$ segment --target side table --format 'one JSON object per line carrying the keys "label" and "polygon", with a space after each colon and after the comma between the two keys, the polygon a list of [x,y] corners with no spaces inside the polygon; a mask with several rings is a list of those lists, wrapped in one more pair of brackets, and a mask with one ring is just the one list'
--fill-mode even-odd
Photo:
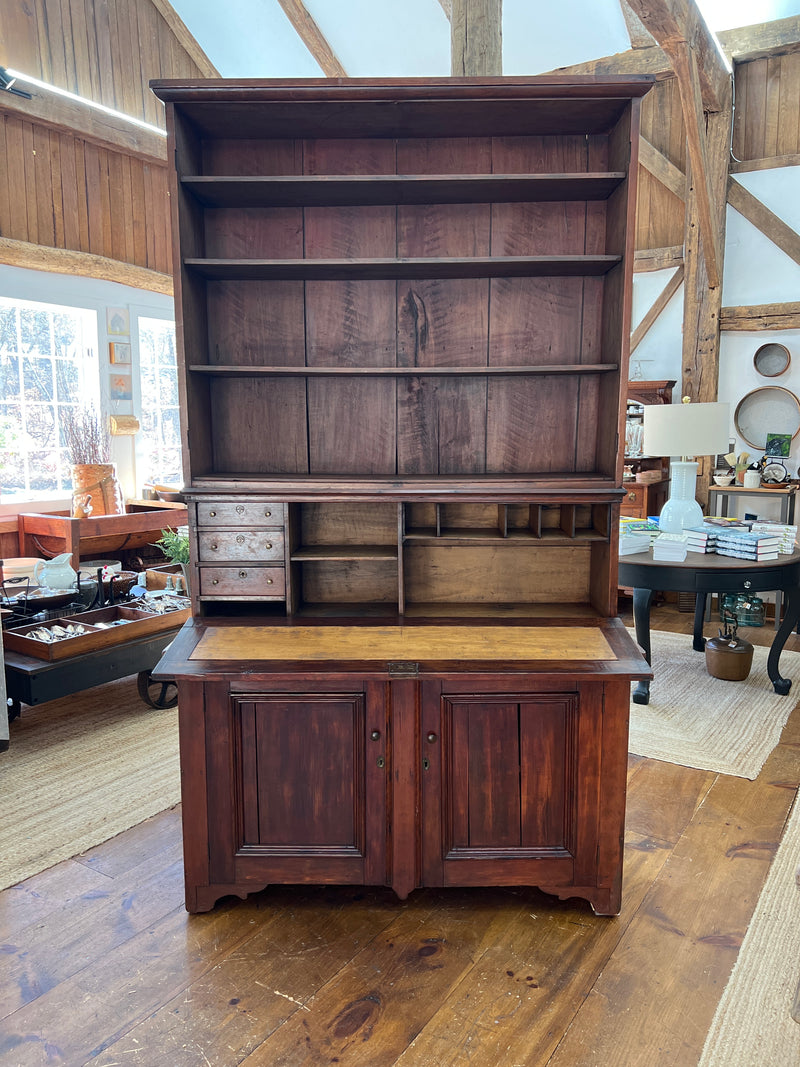
{"label": "side table", "polygon": [[[740,486],[733,485],[725,487],[709,486],[708,505],[709,514],[727,518],[731,500],[741,496],[761,498],[762,500],[777,499],[780,504],[780,522],[786,524],[794,524],[795,502],[797,486],[791,485],[780,488],[747,488]],[[719,512],[715,509],[719,500]]]}

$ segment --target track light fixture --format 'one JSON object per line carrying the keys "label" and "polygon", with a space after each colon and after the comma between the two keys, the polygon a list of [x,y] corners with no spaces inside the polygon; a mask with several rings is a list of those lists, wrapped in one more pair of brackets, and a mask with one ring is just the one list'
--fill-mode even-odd
{"label": "track light fixture", "polygon": [[14,87],[16,81],[15,77],[11,76],[5,68],[0,67],[0,90],[4,90],[15,95],[29,99],[32,99],[32,94]]}

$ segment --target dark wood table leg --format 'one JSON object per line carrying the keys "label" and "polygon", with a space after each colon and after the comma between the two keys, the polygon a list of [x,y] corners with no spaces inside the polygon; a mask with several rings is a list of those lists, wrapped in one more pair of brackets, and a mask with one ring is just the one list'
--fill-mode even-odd
{"label": "dark wood table leg", "polygon": [[[633,588],[633,613],[636,639],[644,653],[647,663],[651,666],[650,621],[650,608],[653,596],[653,589]],[[642,680],[637,683],[632,695],[632,699],[634,703],[646,705],[649,703],[650,687],[650,680]]]}
{"label": "dark wood table leg", "polygon": [[783,678],[779,672],[779,659],[787,638],[797,625],[800,618],[800,588],[794,586],[786,590],[786,603],[782,623],[775,636],[769,651],[767,666],[768,675],[776,693],[782,695],[787,695],[792,685],[792,680]]}
{"label": "dark wood table leg", "polygon": [[696,651],[704,652],[705,648],[705,639],[703,635],[703,628],[707,599],[707,593],[696,593],[693,639],[693,649]]}

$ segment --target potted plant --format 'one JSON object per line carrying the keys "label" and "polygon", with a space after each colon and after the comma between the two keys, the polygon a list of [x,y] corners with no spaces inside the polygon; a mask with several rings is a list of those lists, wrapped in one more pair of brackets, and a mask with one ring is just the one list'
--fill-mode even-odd
{"label": "potted plant", "polygon": [[158,547],[173,566],[180,566],[187,594],[189,590],[189,581],[188,568],[190,560],[188,526],[183,526],[176,529],[169,528],[161,530],[161,536],[158,541],[154,543],[154,547]]}
{"label": "potted plant", "polygon": [[60,423],[71,467],[72,495],[72,513],[74,517],[83,518],[93,516],[124,514],[125,510],[122,490],[116,474],[116,466],[111,461],[111,436],[106,422],[94,408],[76,408],[61,408]]}

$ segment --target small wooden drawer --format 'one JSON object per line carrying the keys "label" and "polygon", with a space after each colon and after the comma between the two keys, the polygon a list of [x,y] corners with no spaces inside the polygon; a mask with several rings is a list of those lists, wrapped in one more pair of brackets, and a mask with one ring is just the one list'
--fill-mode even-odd
{"label": "small wooden drawer", "polygon": [[269,526],[282,526],[284,521],[284,506],[281,502],[261,501],[223,501],[205,500],[197,503],[197,526],[246,526],[254,528]]}
{"label": "small wooden drawer", "polygon": [[245,533],[232,530],[209,531],[201,529],[198,533],[199,562],[236,562],[241,561],[255,563],[284,561],[284,535],[282,529],[267,530],[259,529]]}
{"label": "small wooden drawer", "polygon": [[285,570],[280,567],[243,566],[239,567],[208,567],[200,566],[200,596],[216,596],[252,598],[266,598],[283,599],[285,595]]}
{"label": "small wooden drawer", "polygon": [[628,482],[624,485],[625,495],[622,500],[622,507],[640,508],[646,497],[646,486],[642,484],[636,484]]}

